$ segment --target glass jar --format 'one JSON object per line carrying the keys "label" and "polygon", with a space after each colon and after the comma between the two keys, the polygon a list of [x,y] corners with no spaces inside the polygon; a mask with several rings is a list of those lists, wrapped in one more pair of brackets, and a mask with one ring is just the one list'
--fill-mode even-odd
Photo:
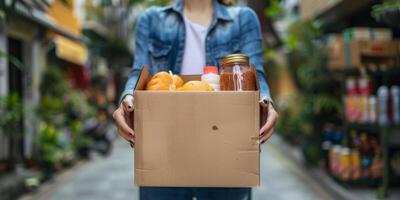
{"label": "glass jar", "polygon": [[250,67],[249,60],[249,56],[242,54],[231,54],[225,56],[220,59],[221,64],[220,85],[220,90],[231,91],[237,91],[256,90],[255,70]]}

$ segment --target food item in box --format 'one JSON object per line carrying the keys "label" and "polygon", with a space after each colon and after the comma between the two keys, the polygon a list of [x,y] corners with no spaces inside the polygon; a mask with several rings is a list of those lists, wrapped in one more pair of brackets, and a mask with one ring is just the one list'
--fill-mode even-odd
{"label": "food item in box", "polygon": [[170,74],[166,72],[158,72],[160,73],[156,73],[147,84],[146,89],[147,90],[169,90],[171,85],[173,84],[173,80]]}
{"label": "food item in box", "polygon": [[215,91],[219,91],[220,89],[220,77],[218,73],[218,68],[215,66],[207,66],[205,67],[204,68],[204,72],[202,76],[201,77],[201,81],[209,83],[213,88]]}
{"label": "food item in box", "polygon": [[166,72],[162,71],[164,72],[159,72],[154,75],[147,84],[146,89],[147,90],[174,90],[177,88],[182,86],[183,85],[183,81],[178,75],[174,75],[170,72],[171,73]]}
{"label": "food item in box", "polygon": [[176,87],[177,88],[178,88],[182,87],[184,83],[183,79],[179,76],[177,75],[173,75],[173,82]]}
{"label": "food item in box", "polygon": [[245,55],[241,54],[231,54],[225,56],[221,58],[221,65],[222,69],[220,77],[220,90],[236,91],[255,90],[256,88],[255,71],[249,64],[249,57]]}
{"label": "food item in box", "polygon": [[213,91],[213,88],[207,83],[200,81],[190,81],[186,83],[181,87],[177,89],[179,90],[177,91]]}

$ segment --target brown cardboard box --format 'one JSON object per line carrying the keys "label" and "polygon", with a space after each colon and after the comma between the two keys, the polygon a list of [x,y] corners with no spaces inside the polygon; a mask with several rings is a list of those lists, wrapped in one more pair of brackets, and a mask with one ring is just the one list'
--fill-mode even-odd
{"label": "brown cardboard box", "polygon": [[378,64],[393,65],[395,61],[396,53],[396,44],[392,41],[381,41],[359,40],[352,41],[347,45],[344,46],[350,49],[346,49],[346,53],[350,53],[350,60],[346,60],[347,65],[355,67],[362,67],[367,65],[370,63]]}
{"label": "brown cardboard box", "polygon": [[396,67],[400,67],[400,40],[396,40],[397,52],[397,60]]}
{"label": "brown cardboard box", "polygon": [[[230,91],[208,92],[190,92],[144,91],[146,82],[150,77],[146,66],[142,71],[135,92],[135,105],[134,122],[136,137],[136,141],[134,153],[135,165],[135,184],[139,186],[218,187],[253,187],[259,185],[259,144],[257,144],[259,129],[259,91],[252,91],[236,92]],[[183,76],[184,81],[200,79],[200,76]]]}
{"label": "brown cardboard box", "polygon": [[345,56],[344,44],[343,37],[340,35],[330,35],[328,45],[327,43],[328,63],[328,68],[332,70],[344,69],[346,67]]}

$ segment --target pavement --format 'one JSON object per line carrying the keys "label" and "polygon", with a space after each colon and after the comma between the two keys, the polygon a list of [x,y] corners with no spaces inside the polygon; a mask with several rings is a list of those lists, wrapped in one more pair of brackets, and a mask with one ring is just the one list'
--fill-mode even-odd
{"label": "pavement", "polygon": [[[133,185],[133,152],[129,145],[121,139],[117,139],[112,154],[108,157],[95,156],[91,161],[80,163],[67,171],[63,172],[50,182],[46,183],[35,192],[21,197],[20,200],[105,200],[134,200],[138,199],[139,189]],[[268,143],[262,146],[261,159],[261,186],[257,188],[253,189],[253,199],[258,200],[270,199],[275,200],[328,200],[335,199],[328,194],[319,184],[309,177],[302,167],[287,156],[281,148],[279,137],[274,136]]]}

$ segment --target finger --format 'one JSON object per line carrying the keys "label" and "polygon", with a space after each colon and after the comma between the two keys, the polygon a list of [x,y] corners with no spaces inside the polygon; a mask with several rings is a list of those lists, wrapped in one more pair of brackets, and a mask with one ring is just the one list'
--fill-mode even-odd
{"label": "finger", "polygon": [[269,141],[269,138],[273,135],[274,131],[274,129],[271,129],[270,131],[263,135],[261,139],[260,140],[261,145],[262,144],[266,142],[268,139]]}
{"label": "finger", "polygon": [[134,130],[134,125],[133,127],[134,123],[133,124],[134,120],[134,113],[130,112],[124,112],[124,115],[125,121],[129,127],[133,130]]}
{"label": "finger", "polygon": [[117,111],[114,116],[115,121],[118,127],[122,132],[132,135],[132,137],[134,136],[134,132],[132,128],[130,128],[126,121],[125,117],[121,109],[118,113]]}
{"label": "finger", "polygon": [[124,109],[124,110],[128,112],[132,112],[134,110],[133,97],[131,95],[127,95],[124,99],[122,103],[123,103]]}
{"label": "finger", "polygon": [[129,142],[134,141],[134,137],[130,134],[123,131],[121,130],[123,129],[118,128],[118,131],[119,135]]}
{"label": "finger", "polygon": [[260,136],[261,136],[265,133],[263,132],[268,132],[272,129],[275,124],[277,120],[277,117],[275,113],[272,113],[269,117],[268,115],[267,121],[264,126],[260,129]]}

